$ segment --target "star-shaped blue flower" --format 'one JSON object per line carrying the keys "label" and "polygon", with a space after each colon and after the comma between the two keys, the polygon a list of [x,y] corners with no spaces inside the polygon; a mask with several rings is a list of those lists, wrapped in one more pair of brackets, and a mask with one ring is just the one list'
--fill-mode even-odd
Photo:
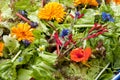
{"label": "star-shaped blue flower", "polygon": [[114,20],[112,16],[108,13],[104,12],[102,12],[102,19],[103,21],[107,21],[114,22]]}
{"label": "star-shaped blue flower", "polygon": [[69,29],[63,29],[61,33],[60,34],[61,37],[63,37],[69,34]]}

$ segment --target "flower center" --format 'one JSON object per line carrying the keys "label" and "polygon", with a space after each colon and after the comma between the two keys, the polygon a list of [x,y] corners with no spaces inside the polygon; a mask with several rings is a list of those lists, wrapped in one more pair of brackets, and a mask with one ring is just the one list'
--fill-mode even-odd
{"label": "flower center", "polygon": [[81,54],[77,53],[76,55],[78,58],[82,58],[84,56]]}
{"label": "flower center", "polygon": [[26,36],[25,32],[21,32],[21,34],[22,36]]}

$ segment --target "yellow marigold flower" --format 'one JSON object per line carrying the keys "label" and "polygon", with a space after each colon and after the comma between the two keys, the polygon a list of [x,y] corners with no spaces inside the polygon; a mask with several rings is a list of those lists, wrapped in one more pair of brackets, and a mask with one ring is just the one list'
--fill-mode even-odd
{"label": "yellow marigold flower", "polygon": [[89,5],[96,6],[98,6],[99,5],[97,1],[95,0],[90,0]]}
{"label": "yellow marigold flower", "polygon": [[74,0],[74,5],[77,6],[80,4],[82,4],[86,5],[86,4],[94,6],[98,6],[98,2],[95,0]]}
{"label": "yellow marigold flower", "polygon": [[19,41],[23,40],[27,40],[31,42],[34,40],[34,39],[31,27],[29,27],[31,26],[26,23],[20,23],[18,24],[17,25],[17,26],[12,27],[11,32],[11,34],[16,36],[18,40]]}
{"label": "yellow marigold flower", "polygon": [[39,10],[38,16],[40,19],[51,20],[55,20],[59,22],[61,22],[63,19],[66,13],[64,10],[63,6],[60,4],[56,2],[49,2],[49,3],[44,6],[44,7]]}
{"label": "yellow marigold flower", "polygon": [[4,44],[5,43],[0,42],[0,57],[4,56],[3,55],[2,50],[3,52]]}
{"label": "yellow marigold flower", "polygon": [[87,3],[91,0],[74,0],[74,5],[76,6],[80,4],[89,4]]}

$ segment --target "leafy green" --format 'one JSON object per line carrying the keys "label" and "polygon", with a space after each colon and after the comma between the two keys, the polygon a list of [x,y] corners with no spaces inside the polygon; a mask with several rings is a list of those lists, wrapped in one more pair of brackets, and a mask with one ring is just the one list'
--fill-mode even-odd
{"label": "leafy green", "polygon": [[34,11],[38,9],[39,5],[38,6],[37,1],[33,1],[33,2],[29,0],[26,0],[22,1],[24,0],[20,0],[16,2],[15,3],[15,8],[18,12],[18,10],[23,10]]}
{"label": "leafy green", "polygon": [[31,70],[23,69],[19,69],[18,71],[18,75],[17,80],[30,80],[32,71]]}
{"label": "leafy green", "polygon": [[31,67],[33,71],[33,73],[32,74],[35,79],[43,79],[41,80],[50,79],[54,79],[52,76],[52,72],[56,71],[55,70],[53,67],[54,61],[55,63],[56,55],[48,53],[43,54],[39,55],[40,56],[35,58],[35,62],[32,66],[31,64]]}
{"label": "leafy green", "polygon": [[16,80],[16,68],[15,70],[16,65],[15,67],[11,61],[6,61],[8,62],[4,62],[0,64],[0,78],[2,78],[4,80]]}
{"label": "leafy green", "polygon": [[11,53],[12,53],[17,49],[18,49],[20,45],[18,41],[14,38],[6,35],[7,36],[3,36],[3,40],[5,44],[5,45],[8,49],[10,52]]}

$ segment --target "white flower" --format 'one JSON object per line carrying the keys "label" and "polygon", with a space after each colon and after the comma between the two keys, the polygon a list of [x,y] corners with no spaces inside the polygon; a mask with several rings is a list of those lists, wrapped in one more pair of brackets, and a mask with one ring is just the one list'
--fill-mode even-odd
{"label": "white flower", "polygon": [[45,50],[45,45],[41,45],[43,46],[38,46],[40,47],[36,49],[41,52]]}

